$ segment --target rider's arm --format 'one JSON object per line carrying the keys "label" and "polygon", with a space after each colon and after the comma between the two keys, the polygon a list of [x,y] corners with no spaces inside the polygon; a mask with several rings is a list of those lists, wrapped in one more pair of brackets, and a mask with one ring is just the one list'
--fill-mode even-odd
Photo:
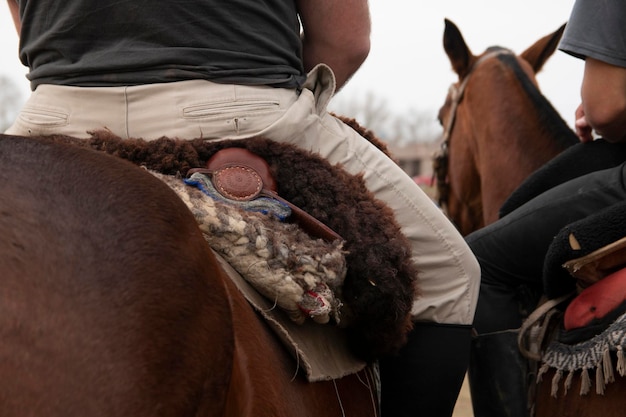
{"label": "rider's arm", "polygon": [[613,65],[587,57],[585,62],[581,93],[584,116],[587,122],[596,132],[600,136],[610,142],[626,141],[626,68]]}
{"label": "rider's arm", "polygon": [[370,34],[371,26],[369,8],[367,0],[298,0],[298,7],[303,29],[303,59],[306,72],[310,70],[319,63],[325,63],[333,70],[337,81],[337,89],[341,88],[366,59],[370,49]]}
{"label": "rider's arm", "polygon": [[19,6],[17,0],[7,0],[10,12],[16,29],[18,34],[19,35],[21,27],[21,22],[19,16]]}

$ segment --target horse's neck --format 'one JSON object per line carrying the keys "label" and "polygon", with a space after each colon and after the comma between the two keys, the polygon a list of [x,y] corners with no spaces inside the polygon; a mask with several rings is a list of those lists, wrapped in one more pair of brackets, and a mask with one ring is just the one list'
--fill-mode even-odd
{"label": "horse's neck", "polygon": [[577,142],[575,134],[541,92],[536,88],[526,89],[523,94],[513,94],[511,86],[493,86],[490,101],[469,98],[474,123],[476,147],[481,156],[485,154],[490,162],[500,157],[515,163],[515,168],[522,171],[533,170],[542,165],[554,156]]}
{"label": "horse's neck", "polygon": [[489,105],[469,107],[474,115],[481,114],[480,118],[469,116],[473,122],[472,144],[468,145],[473,155],[480,178],[484,222],[488,224],[497,220],[500,207],[512,192],[532,173],[568,147],[577,142],[575,135],[558,114],[546,100],[538,107],[537,100],[522,96],[518,97],[506,96],[503,90],[500,102],[506,103],[500,106]]}
{"label": "horse's neck", "polygon": [[[501,146],[510,149],[513,156],[521,161],[531,161],[533,166],[541,165],[547,160],[578,141],[574,133],[561,116],[537,87],[526,78],[521,80],[516,77],[516,83],[522,91],[517,93],[508,83],[492,86],[490,102],[484,102],[479,98],[475,103],[479,110],[474,112],[481,115],[480,119],[474,120],[484,120],[488,131],[484,134],[486,138],[494,137]],[[497,149],[497,144],[487,143],[485,147]]]}

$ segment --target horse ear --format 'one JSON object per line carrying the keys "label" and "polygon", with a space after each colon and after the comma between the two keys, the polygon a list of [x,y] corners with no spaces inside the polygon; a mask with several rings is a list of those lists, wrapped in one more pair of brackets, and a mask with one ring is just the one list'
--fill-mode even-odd
{"label": "horse ear", "polygon": [[530,47],[523,52],[520,56],[525,60],[530,63],[535,73],[538,73],[548,59],[555,51],[564,31],[566,24],[563,24],[560,28],[551,34],[545,36],[536,42]]}
{"label": "horse ear", "polygon": [[447,19],[444,19],[445,25],[443,40],[444,49],[452,65],[453,70],[459,75],[459,79],[463,79],[465,75],[469,72],[471,58],[473,58],[473,55],[467,45],[460,31],[454,23]]}

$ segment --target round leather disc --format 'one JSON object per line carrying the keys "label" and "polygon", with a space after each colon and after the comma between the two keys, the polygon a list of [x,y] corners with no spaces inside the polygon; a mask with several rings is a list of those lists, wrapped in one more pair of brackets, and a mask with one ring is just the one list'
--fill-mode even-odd
{"label": "round leather disc", "polygon": [[255,198],[261,191],[263,187],[263,183],[259,174],[254,170],[249,167],[234,165],[222,168],[216,171],[213,176],[214,185],[219,192],[227,198],[240,201],[246,201]]}

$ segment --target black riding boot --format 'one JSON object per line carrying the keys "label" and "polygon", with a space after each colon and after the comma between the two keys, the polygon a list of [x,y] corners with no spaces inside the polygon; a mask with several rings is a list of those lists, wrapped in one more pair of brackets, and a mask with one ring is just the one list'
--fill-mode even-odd
{"label": "black riding boot", "polygon": [[415,323],[414,329],[410,332],[407,343],[397,355],[383,358],[379,361],[381,378],[381,417],[451,417],[468,365],[471,334],[471,326],[436,324],[438,323]]}
{"label": "black riding boot", "polygon": [[484,334],[473,338],[470,359],[470,365],[468,374],[474,415],[476,417],[528,417],[530,413],[528,405],[528,389],[530,376],[528,362],[520,353],[517,342],[518,330],[508,330],[500,332]]}

